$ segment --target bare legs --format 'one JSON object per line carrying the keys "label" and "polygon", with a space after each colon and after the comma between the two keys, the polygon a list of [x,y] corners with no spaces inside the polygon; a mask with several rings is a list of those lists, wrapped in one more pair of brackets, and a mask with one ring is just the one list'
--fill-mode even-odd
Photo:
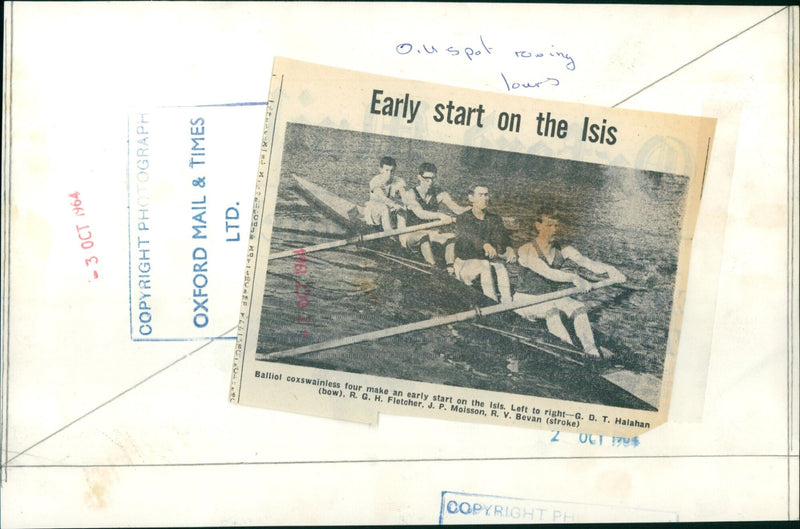
{"label": "bare legs", "polygon": [[[585,306],[580,302],[571,298],[564,298],[516,310],[517,313],[529,319],[544,318],[549,332],[570,345],[574,345],[571,337],[562,319],[562,313],[572,320],[574,329],[584,353],[589,357],[600,357]],[[534,296],[530,294],[516,293],[515,300]]]}
{"label": "bare legs", "polygon": [[[467,260],[455,259],[455,266],[454,266],[456,277],[467,285],[471,285],[476,278],[479,278],[483,294],[497,302],[498,301],[497,290],[499,291],[500,297],[499,302],[507,302],[511,301],[510,283],[508,273],[502,262],[491,262],[485,259],[471,259]],[[497,289],[495,287],[496,280]]]}

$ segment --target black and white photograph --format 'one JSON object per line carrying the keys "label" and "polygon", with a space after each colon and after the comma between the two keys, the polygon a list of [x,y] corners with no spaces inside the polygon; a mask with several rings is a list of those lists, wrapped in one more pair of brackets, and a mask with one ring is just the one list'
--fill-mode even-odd
{"label": "black and white photograph", "polygon": [[[667,343],[682,215],[687,193],[687,177],[537,156],[288,123],[286,132],[257,355],[262,360],[403,379],[647,410],[657,407]],[[450,315],[469,312],[461,321],[453,322]],[[484,316],[481,311],[498,306],[504,309]]]}

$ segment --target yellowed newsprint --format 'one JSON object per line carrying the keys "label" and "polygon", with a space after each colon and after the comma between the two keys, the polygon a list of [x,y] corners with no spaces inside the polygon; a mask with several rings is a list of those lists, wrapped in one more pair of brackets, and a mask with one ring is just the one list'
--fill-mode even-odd
{"label": "yellowed newsprint", "polygon": [[230,396],[235,403],[375,424],[380,413],[632,437],[667,421],[693,233],[715,127],[714,119],[605,108],[496,94],[344,70],[279,58],[275,62],[260,157]]}

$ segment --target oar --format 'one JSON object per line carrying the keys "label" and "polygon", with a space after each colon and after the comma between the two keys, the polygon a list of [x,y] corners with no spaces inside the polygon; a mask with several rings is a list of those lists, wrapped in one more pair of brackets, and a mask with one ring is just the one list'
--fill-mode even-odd
{"label": "oar", "polygon": [[415,232],[420,230],[436,228],[454,223],[452,218],[448,218],[419,225],[367,234],[359,234],[349,238],[332,241],[302,248],[303,252],[298,249],[286,250],[269,255],[269,260],[294,256],[298,253],[308,253],[345,246],[349,244],[356,244],[371,240],[375,240],[392,236]]}
{"label": "oar", "polygon": [[[471,319],[523,308],[583,292],[579,287],[572,287],[521,300],[494,305],[482,308],[477,307],[473,309],[446,316],[435,317],[430,319],[353,336],[336,339],[287,350],[255,355],[260,360],[301,356],[310,353],[379,339],[411,332],[454,323]],[[596,290],[614,284],[614,280],[608,279],[591,285],[590,290]]]}
{"label": "oar", "polygon": [[[650,289],[642,286],[630,284],[626,282],[624,283],[618,283],[614,285],[615,287],[630,291],[646,291]],[[600,276],[590,271],[585,269],[581,269],[579,273],[580,276],[589,281],[597,281],[602,280]]]}
{"label": "oar", "polygon": [[365,247],[360,250],[362,250],[378,255],[388,260],[402,265],[428,275],[433,275],[433,272],[429,269],[424,268],[421,266],[430,266],[420,262],[407,259],[384,252]]}
{"label": "oar", "polygon": [[[577,269],[573,267],[565,268],[566,271],[573,272],[577,274],[584,279],[591,282],[597,282],[606,280],[602,276],[594,273],[587,269],[583,268]],[[633,285],[626,282],[618,282],[613,284],[614,287],[633,292],[647,291],[651,289],[638,285]],[[517,263],[520,269],[525,270],[529,270],[529,269]]]}

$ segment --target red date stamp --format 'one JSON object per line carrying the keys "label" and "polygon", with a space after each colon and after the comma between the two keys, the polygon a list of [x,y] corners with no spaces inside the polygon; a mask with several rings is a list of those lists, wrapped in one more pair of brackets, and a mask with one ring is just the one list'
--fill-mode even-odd
{"label": "red date stamp", "polygon": [[[298,315],[297,322],[299,325],[308,326],[311,324],[311,316],[304,311],[310,304],[310,294],[311,290],[305,276],[308,272],[308,266],[306,262],[306,251],[302,249],[293,250],[293,258],[294,272],[297,277],[295,280],[295,304],[301,312]],[[309,331],[305,327],[302,331],[303,337],[309,337]]]}
{"label": "red date stamp", "polygon": [[[84,223],[76,223],[75,227],[81,248],[87,252],[93,249],[95,245],[90,228],[89,224],[81,225]],[[77,191],[67,196],[72,199],[70,203],[73,213],[77,217],[85,217],[85,210],[82,206],[83,203],[79,197],[80,193]],[[99,259],[95,254],[84,258],[85,265],[90,271],[93,279],[99,279],[99,274],[98,269]],[[94,251],[89,253],[95,253]]]}

